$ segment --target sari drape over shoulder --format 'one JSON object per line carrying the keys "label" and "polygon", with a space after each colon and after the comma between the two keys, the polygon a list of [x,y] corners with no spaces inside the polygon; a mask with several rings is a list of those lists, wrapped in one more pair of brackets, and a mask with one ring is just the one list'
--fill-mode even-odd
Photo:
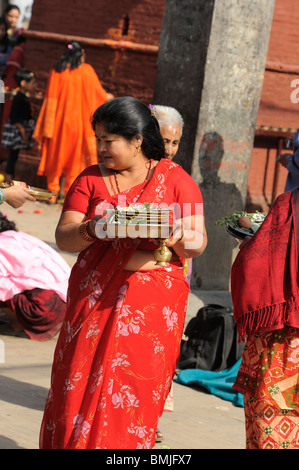
{"label": "sari drape over shoulder", "polygon": [[[287,326],[299,328],[299,322],[298,252],[297,248],[298,228],[295,221],[299,219],[299,188],[291,192],[283,193],[276,200],[263,223],[252,239],[240,250],[234,262],[231,272],[231,289],[234,311],[234,315],[241,338],[251,334],[272,331]],[[293,196],[297,198],[297,202],[294,204]]]}
{"label": "sari drape over shoulder", "polygon": [[[41,430],[40,448],[87,449],[95,448],[121,449],[152,448],[155,444],[155,433],[158,420],[163,412],[164,404],[170,389],[179,353],[189,287],[185,279],[182,261],[172,261],[168,267],[130,272],[123,269],[141,242],[137,239],[115,239],[109,243],[98,240],[79,255],[70,277],[68,307],[66,316],[55,351],[50,392],[47,401]],[[126,191],[126,196],[133,202],[162,203],[168,187],[172,185],[173,177],[182,171],[175,163],[165,160],[158,164],[151,180]],[[99,177],[98,186],[103,183]]]}
{"label": "sari drape over shoulder", "polygon": [[[97,156],[96,143],[91,124],[91,118],[94,111],[107,100],[107,93],[103,88],[92,66],[84,64],[73,70],[67,69],[61,73],[51,70],[44,99],[36,125],[33,137],[41,147],[41,159],[37,174],[46,176],[51,182],[63,174],[71,175],[72,180],[68,183],[68,187],[79,173],[88,166],[97,163]],[[56,187],[48,185],[50,190],[57,191]]]}

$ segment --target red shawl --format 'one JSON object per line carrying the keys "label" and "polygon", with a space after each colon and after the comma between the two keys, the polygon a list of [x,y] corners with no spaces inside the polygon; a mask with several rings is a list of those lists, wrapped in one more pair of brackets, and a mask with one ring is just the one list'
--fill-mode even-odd
{"label": "red shawl", "polygon": [[287,192],[278,197],[262,225],[252,239],[241,248],[232,267],[231,276],[231,289],[234,311],[234,315],[241,337],[249,334],[279,329],[285,326],[299,327],[298,262],[296,228],[296,211],[299,215],[299,205],[296,201],[298,197],[298,189],[293,192]]}

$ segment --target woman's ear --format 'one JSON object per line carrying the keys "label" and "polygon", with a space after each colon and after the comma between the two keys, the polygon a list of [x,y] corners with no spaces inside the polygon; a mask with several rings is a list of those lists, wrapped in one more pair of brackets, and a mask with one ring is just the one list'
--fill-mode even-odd
{"label": "woman's ear", "polygon": [[137,149],[141,147],[143,140],[143,138],[141,134],[138,134],[134,137],[133,142]]}

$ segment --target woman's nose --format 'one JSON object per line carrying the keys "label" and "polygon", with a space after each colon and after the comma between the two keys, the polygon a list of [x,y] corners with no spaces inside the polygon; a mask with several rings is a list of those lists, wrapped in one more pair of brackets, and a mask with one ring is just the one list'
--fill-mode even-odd
{"label": "woman's nose", "polygon": [[105,142],[99,141],[97,141],[97,145],[98,151],[102,153],[103,152],[105,151],[106,147]]}
{"label": "woman's nose", "polygon": [[165,152],[167,156],[170,156],[172,153],[172,148],[171,144],[165,144]]}

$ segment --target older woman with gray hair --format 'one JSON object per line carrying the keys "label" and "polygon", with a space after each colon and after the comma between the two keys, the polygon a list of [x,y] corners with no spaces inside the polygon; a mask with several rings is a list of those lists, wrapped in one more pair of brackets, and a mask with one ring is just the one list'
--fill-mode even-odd
{"label": "older woman with gray hair", "polygon": [[155,111],[155,116],[159,123],[160,128],[160,132],[163,138],[165,147],[165,154],[168,159],[172,160],[176,154],[178,150],[183,130],[184,122],[183,118],[179,112],[175,108],[167,106],[158,105],[154,105]]}

